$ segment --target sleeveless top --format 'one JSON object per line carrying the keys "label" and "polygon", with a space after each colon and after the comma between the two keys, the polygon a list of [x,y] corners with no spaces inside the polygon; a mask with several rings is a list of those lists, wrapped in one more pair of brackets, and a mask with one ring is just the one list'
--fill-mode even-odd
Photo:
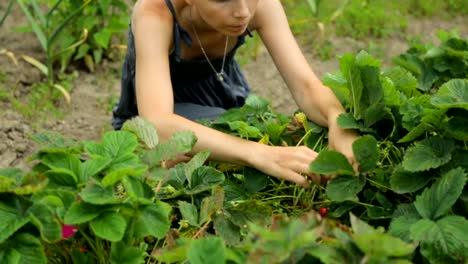
{"label": "sleeveless top", "polygon": [[[181,27],[178,23],[175,10],[170,0],[165,1],[173,16],[174,22],[173,30],[174,38],[174,50],[169,56],[171,80],[173,88],[174,102],[175,112],[181,115],[194,120],[206,117],[214,117],[213,111],[219,114],[226,109],[240,107],[244,104],[246,98],[250,92],[250,89],[240,67],[234,58],[236,51],[245,41],[245,34],[238,37],[238,40],[234,48],[226,54],[224,69],[224,81],[217,80],[215,73],[206,60],[185,60],[180,57],[182,40],[189,46],[191,46],[192,40],[188,32]],[[135,89],[135,73],[136,53],[133,33],[130,24],[127,42],[127,50],[122,69],[120,98],[113,110],[112,126],[118,131],[125,121],[139,114],[138,113]],[[220,71],[222,64],[222,58],[209,59],[216,70]],[[247,29],[247,33],[251,36],[250,32]]]}

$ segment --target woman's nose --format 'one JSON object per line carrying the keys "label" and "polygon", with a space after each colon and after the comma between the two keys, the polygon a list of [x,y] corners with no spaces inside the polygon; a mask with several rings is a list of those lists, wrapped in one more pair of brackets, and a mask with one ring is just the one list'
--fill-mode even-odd
{"label": "woman's nose", "polygon": [[245,0],[240,0],[238,1],[234,11],[234,17],[242,19],[245,18],[249,17],[250,13],[249,7],[247,1]]}

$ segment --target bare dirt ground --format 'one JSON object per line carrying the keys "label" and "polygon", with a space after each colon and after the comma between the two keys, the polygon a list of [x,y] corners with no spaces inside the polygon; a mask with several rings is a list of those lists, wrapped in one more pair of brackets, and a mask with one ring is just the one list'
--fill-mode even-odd
{"label": "bare dirt ground", "polygon": [[[121,60],[111,61],[106,60],[93,74],[82,70],[75,72],[79,75],[73,82],[70,105],[61,104],[60,108],[65,115],[61,118],[56,118],[52,115],[30,119],[26,118],[7,100],[0,101],[0,168],[11,167],[26,168],[30,166],[25,159],[37,149],[30,139],[30,135],[40,131],[49,130],[58,132],[67,137],[79,140],[98,140],[104,132],[111,129],[109,122],[111,115],[110,109],[112,105],[118,98],[120,86],[118,73],[121,65]],[[22,53],[40,60],[44,58],[43,52],[34,34],[30,33],[16,33],[15,29],[26,24],[23,13],[16,7],[0,29],[0,55],[2,50],[12,52],[18,61],[17,66],[12,59],[4,54],[0,56],[0,81],[0,92],[8,92],[21,101],[29,93],[32,84],[44,80],[38,70],[20,58]],[[266,50],[262,47],[259,51],[256,59],[243,66],[245,73],[254,93],[264,97],[271,101],[273,108],[277,111],[288,114],[292,113],[297,108],[289,92]],[[440,29],[447,30],[457,28],[461,36],[468,37],[468,17],[457,17],[448,21],[437,18],[411,21],[407,30],[407,35],[421,37],[425,40],[437,43],[436,31]],[[315,73],[320,77],[329,72],[334,72],[338,70],[338,62],[336,58],[326,61],[319,60],[306,45],[302,48]],[[370,42],[364,41],[358,41],[348,38],[330,37],[336,54],[354,53],[367,46]],[[407,41],[402,37],[395,37],[382,44],[382,57],[377,56],[384,60],[384,65],[389,59],[407,50]],[[0,1],[0,15],[6,7],[6,1]]]}

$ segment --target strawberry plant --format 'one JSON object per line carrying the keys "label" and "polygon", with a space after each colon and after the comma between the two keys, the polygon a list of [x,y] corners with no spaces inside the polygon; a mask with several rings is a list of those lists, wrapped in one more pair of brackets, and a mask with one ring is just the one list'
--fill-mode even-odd
{"label": "strawberry plant", "polygon": [[197,140],[193,133],[187,131],[176,133],[168,142],[159,142],[156,129],[142,118],[136,118],[125,123],[122,131],[107,132],[100,141],[76,142],[51,133],[40,133],[33,138],[42,146],[31,159],[35,165],[30,173],[11,168],[0,169],[0,259],[4,263],[182,263],[218,263],[465,263],[468,258],[468,220],[467,178],[468,166],[468,79],[460,77],[432,82],[429,88],[421,89],[421,80],[431,79],[431,71],[421,71],[419,76],[398,65],[382,70],[380,61],[363,51],[356,55],[346,54],[340,58],[340,72],[328,75],[323,80],[335,93],[348,111],[336,120],[344,128],[357,130],[362,136],[353,143],[354,156],[360,168],[357,174],[343,154],[327,149],[327,129],[310,122],[301,111],[290,116],[274,113],[265,99],[251,95],[242,108],[229,110],[214,121],[202,120],[203,124],[228,133],[264,144],[288,146],[306,146],[318,152],[318,157],[309,165],[312,173],[336,176],[325,183],[318,183],[307,189],[271,177],[251,168],[222,162],[210,161],[208,151],[197,152],[189,161],[169,167],[170,161],[190,152]]}

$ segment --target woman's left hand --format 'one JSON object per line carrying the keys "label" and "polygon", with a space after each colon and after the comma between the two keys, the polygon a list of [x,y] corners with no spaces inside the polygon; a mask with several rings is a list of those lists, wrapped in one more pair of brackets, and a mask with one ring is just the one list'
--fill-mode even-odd
{"label": "woman's left hand", "polygon": [[359,169],[353,153],[352,144],[359,136],[354,130],[348,129],[344,129],[340,127],[334,122],[329,125],[329,149],[337,151],[343,154],[348,160],[353,167],[354,171],[357,173]]}

